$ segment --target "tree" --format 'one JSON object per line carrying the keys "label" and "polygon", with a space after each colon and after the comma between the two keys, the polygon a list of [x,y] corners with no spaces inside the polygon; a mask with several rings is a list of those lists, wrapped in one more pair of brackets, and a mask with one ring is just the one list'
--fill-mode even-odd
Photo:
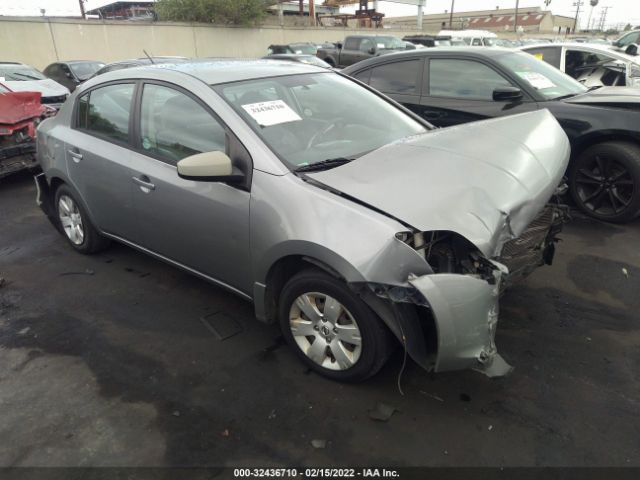
{"label": "tree", "polygon": [[632,29],[632,25],[629,23],[624,27],[624,31],[630,31]]}
{"label": "tree", "polygon": [[195,22],[243,25],[254,24],[263,19],[266,13],[266,8],[277,2],[274,0],[158,0],[155,5],[159,20]]}

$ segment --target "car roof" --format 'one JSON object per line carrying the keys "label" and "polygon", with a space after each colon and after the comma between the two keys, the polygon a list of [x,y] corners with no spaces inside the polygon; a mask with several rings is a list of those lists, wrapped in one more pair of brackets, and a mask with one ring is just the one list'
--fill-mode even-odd
{"label": "car roof", "polygon": [[328,69],[307,64],[282,60],[268,60],[258,59],[254,60],[238,59],[205,59],[179,63],[170,63],[140,66],[128,69],[109,72],[96,78],[114,79],[135,76],[141,78],[145,78],[145,72],[155,72],[169,70],[190,75],[197,78],[210,85],[262,78],[309,73],[325,73]]}
{"label": "car roof", "polygon": [[342,70],[343,73],[348,74],[355,71],[359,71],[361,68],[376,65],[387,60],[398,60],[404,57],[413,58],[424,56],[435,57],[464,54],[477,57],[491,58],[519,52],[518,50],[500,47],[483,47],[461,46],[445,46],[443,47],[418,49],[412,50],[407,50],[370,58],[356,63]]}

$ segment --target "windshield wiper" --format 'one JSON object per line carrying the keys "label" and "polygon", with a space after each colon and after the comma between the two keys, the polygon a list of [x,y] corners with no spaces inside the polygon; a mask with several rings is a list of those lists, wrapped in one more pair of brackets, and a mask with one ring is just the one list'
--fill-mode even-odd
{"label": "windshield wiper", "polygon": [[570,94],[563,95],[561,96],[555,97],[551,100],[561,100],[570,98],[575,96],[579,94],[573,93]]}
{"label": "windshield wiper", "polygon": [[350,162],[354,159],[352,158],[337,157],[339,158],[328,159],[310,164],[301,166],[294,170],[296,172],[304,172],[319,171],[328,169],[340,166]]}
{"label": "windshield wiper", "polygon": [[26,74],[15,72],[11,73],[12,76],[19,76],[24,77],[30,79],[37,80],[41,80],[38,77]]}

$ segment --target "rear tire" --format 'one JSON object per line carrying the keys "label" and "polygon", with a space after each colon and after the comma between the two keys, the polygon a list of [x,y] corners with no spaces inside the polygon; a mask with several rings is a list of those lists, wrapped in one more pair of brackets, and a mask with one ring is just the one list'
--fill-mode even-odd
{"label": "rear tire", "polygon": [[640,147],[634,144],[620,141],[613,141],[595,145],[582,152],[572,165],[569,178],[571,194],[578,208],[591,217],[608,222],[625,223],[634,219],[640,212]]}
{"label": "rear tire", "polygon": [[58,226],[70,245],[77,251],[84,254],[89,254],[96,253],[108,247],[111,242],[99,234],[91,222],[83,206],[77,199],[77,194],[69,187],[63,184],[58,187],[55,193],[54,200],[54,210],[57,216]]}
{"label": "rear tire", "polygon": [[386,362],[392,352],[393,343],[387,328],[372,310],[343,282],[319,270],[305,270],[292,277],[286,284],[281,292],[278,311],[283,336],[299,358],[309,367],[321,375],[331,379],[346,382],[360,382],[376,374]]}

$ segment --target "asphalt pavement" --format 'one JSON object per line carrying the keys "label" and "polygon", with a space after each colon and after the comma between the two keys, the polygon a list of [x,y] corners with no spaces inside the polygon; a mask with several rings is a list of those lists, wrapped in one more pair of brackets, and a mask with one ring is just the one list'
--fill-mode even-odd
{"label": "asphalt pavement", "polygon": [[[515,369],[509,377],[493,380],[473,371],[429,374],[410,361],[400,380],[404,396],[397,389],[403,353],[399,350],[380,374],[359,386],[334,383],[306,370],[282,341],[277,327],[255,321],[251,305],[238,297],[125,246],[116,245],[96,256],[83,256],[73,251],[35,205],[35,185],[27,173],[0,180],[0,369],[0,466],[267,466],[271,465],[588,466],[640,466],[640,221],[624,226],[599,223],[578,215],[565,227],[554,265],[540,269],[504,295],[497,339],[498,350]],[[383,421],[370,418],[380,403],[394,411]]]}

